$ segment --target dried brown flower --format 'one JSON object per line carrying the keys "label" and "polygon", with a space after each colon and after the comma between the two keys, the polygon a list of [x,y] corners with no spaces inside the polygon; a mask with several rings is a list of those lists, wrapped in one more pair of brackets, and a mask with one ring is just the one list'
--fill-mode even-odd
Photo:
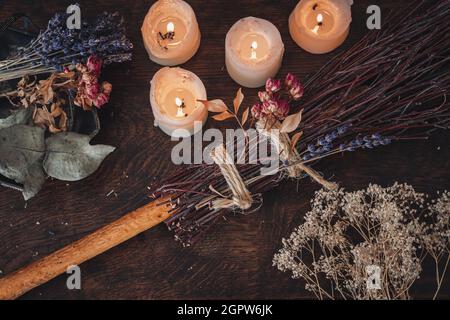
{"label": "dried brown flower", "polygon": [[90,56],[86,65],[78,64],[75,71],[69,71],[68,69],[63,72],[51,74],[47,79],[37,81],[36,78],[31,79],[27,77],[22,78],[19,82],[16,90],[0,95],[0,97],[6,97],[15,107],[24,108],[35,107],[32,118],[35,125],[46,128],[52,133],[57,133],[63,131],[67,131],[67,114],[63,109],[64,101],[61,97],[61,92],[67,90],[76,89],[77,93],[74,103],[86,110],[92,110],[93,106],[99,108],[108,102],[112,87],[111,83],[105,82],[99,83],[98,78],[101,68],[102,60],[94,56]]}
{"label": "dried brown flower", "polygon": [[76,69],[81,74],[77,84],[77,94],[74,101],[75,104],[81,107],[85,110],[92,110],[92,107],[100,108],[109,101],[109,97],[112,90],[112,85],[106,81],[101,83],[98,82],[98,78],[100,74],[101,64],[101,60],[93,56],[91,56],[88,61],[87,65],[79,64],[76,65]]}
{"label": "dried brown flower", "polygon": [[[48,128],[51,133],[57,133],[63,131],[67,131],[67,115],[61,107],[61,103],[64,101],[59,100],[58,102],[54,103],[50,106],[50,112],[46,105],[41,108],[35,108],[33,115],[33,121],[35,125],[45,128]],[[58,124],[56,123],[58,120]]]}
{"label": "dried brown flower", "polygon": [[61,98],[58,94],[60,90],[73,89],[76,85],[77,76],[75,72],[64,72],[60,73],[53,73],[46,79],[38,81],[34,78],[24,77],[18,82],[17,89],[3,95],[15,106],[21,108],[25,108],[34,107],[32,119],[35,125],[48,129],[52,133],[56,133],[67,130],[67,115],[62,108],[64,104],[65,100]]}

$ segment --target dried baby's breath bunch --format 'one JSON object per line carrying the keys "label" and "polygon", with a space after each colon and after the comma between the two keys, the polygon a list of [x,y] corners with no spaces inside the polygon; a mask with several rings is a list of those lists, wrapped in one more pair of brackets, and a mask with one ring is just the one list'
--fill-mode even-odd
{"label": "dried baby's breath bunch", "polygon": [[450,192],[444,192],[437,200],[427,201],[427,196],[417,192],[409,185],[396,183],[392,187],[384,188],[377,185],[371,185],[365,190],[353,192],[320,190],[312,201],[312,210],[306,214],[305,222],[296,229],[288,239],[283,239],[283,248],[274,256],[273,264],[283,271],[292,271],[292,278],[300,278],[306,281],[306,289],[314,293],[318,299],[410,299],[410,288],[419,277],[422,269],[421,263],[428,256],[432,257],[436,264],[436,292],[433,298],[436,298],[444,279],[450,256],[449,244]]}

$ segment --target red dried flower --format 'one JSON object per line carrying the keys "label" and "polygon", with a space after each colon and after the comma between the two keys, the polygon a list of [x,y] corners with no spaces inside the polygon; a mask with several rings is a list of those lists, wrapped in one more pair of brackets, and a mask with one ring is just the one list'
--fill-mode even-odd
{"label": "red dried flower", "polygon": [[260,91],[259,93],[258,91],[258,96],[261,102],[265,102],[271,99],[271,94],[266,91]]}
{"label": "red dried flower", "polygon": [[289,93],[291,97],[293,100],[297,100],[301,99],[304,93],[304,89],[303,85],[299,82],[297,80],[297,82],[293,84],[289,91]]}
{"label": "red dried flower", "polygon": [[289,104],[286,100],[280,99],[276,100],[270,100],[263,103],[262,108],[262,113],[269,116],[271,115],[275,117],[279,120],[283,120],[288,114],[290,109]]}
{"label": "red dried flower", "polygon": [[102,59],[95,55],[91,55],[88,59],[86,65],[90,73],[91,71],[95,76],[99,77],[99,76],[101,72],[102,64]]}
{"label": "red dried flower", "polygon": [[281,90],[282,86],[281,80],[269,78],[266,82],[266,91],[269,93],[275,93]]}
{"label": "red dried flower", "polygon": [[94,105],[98,108],[100,108],[109,101],[111,90],[112,92],[112,86],[111,84],[107,82],[103,82],[102,85],[101,91],[94,100]]}
{"label": "red dried flower", "polygon": [[101,70],[102,60],[96,56],[90,56],[86,65],[77,64],[76,68],[81,74],[77,88],[77,95],[75,99],[75,104],[86,110],[91,110],[93,106],[100,108],[109,101],[109,97],[113,86],[107,82],[99,83],[98,79]]}
{"label": "red dried flower", "polygon": [[262,105],[259,103],[256,104],[252,106],[251,111],[253,117],[258,120],[262,118],[263,114],[262,109]]}
{"label": "red dried flower", "polygon": [[289,89],[295,84],[299,83],[299,81],[297,77],[293,74],[292,73],[288,73],[286,76],[285,80],[285,84],[288,89]]}

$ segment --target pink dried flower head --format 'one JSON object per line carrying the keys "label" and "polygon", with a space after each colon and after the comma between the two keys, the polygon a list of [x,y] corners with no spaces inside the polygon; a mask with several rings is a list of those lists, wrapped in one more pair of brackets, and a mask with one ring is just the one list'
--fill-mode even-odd
{"label": "pink dried flower head", "polygon": [[278,100],[271,100],[264,102],[262,108],[262,112],[267,116],[271,116],[269,115],[275,116],[278,120],[282,120],[288,115],[289,111],[289,103],[285,100],[280,99]]}
{"label": "pink dried flower head", "polygon": [[282,85],[281,80],[275,79],[271,79],[270,77],[266,82],[266,91],[270,93],[275,93],[281,90]]}
{"label": "pink dried flower head", "polygon": [[276,109],[277,109],[277,105],[276,101],[272,100],[267,100],[269,101],[264,102],[262,106],[262,111],[264,114],[265,115],[269,115],[273,114]]}
{"label": "pink dried flower head", "polygon": [[88,59],[86,65],[89,71],[96,75],[98,77],[100,74],[102,66],[102,59],[95,55],[91,55]]}
{"label": "pink dried flower head", "polygon": [[96,107],[100,109],[101,107],[109,101],[109,95],[108,95],[104,93],[100,93],[95,99],[93,102]]}
{"label": "pink dried flower head", "polygon": [[97,83],[99,82],[97,82],[90,84],[86,84],[85,89],[88,96],[91,100],[94,100],[96,96],[100,93],[100,84]]}
{"label": "pink dried flower head", "polygon": [[288,73],[286,76],[285,80],[285,84],[288,89],[289,89],[294,85],[295,85],[300,82],[299,81],[297,77],[293,74],[292,73]]}
{"label": "pink dried flower head", "polygon": [[109,101],[110,94],[112,90],[112,86],[111,84],[107,82],[103,82],[101,86],[101,91],[93,100],[94,105],[98,108],[100,108]]}
{"label": "pink dried flower head", "polygon": [[290,107],[288,101],[284,100],[279,100],[277,101],[278,107],[275,114],[275,115],[279,120],[283,120],[289,113]]}
{"label": "pink dried flower head", "polygon": [[102,84],[102,89],[103,93],[108,94],[106,95],[110,95],[110,94],[112,90],[112,85],[108,82],[104,81]]}
{"label": "pink dried flower head", "polygon": [[75,100],[75,104],[82,107],[86,110],[91,110],[93,106],[100,108],[109,101],[109,97],[113,86],[107,82],[99,83],[98,79],[101,70],[102,60],[93,54],[89,58],[86,65],[78,64],[76,66],[77,71],[81,74],[79,78],[77,89],[77,96]]}
{"label": "pink dried flower head", "polygon": [[304,93],[304,89],[303,85],[299,82],[298,81],[294,84],[293,84],[289,91],[289,93],[292,99],[297,101],[301,99]]}
{"label": "pink dried flower head", "polygon": [[262,118],[263,114],[262,111],[262,105],[259,103],[256,104],[252,106],[251,111],[253,117],[258,120]]}
{"label": "pink dried flower head", "polygon": [[265,102],[271,99],[271,94],[266,91],[260,91],[259,93],[258,91],[258,96],[261,102]]}

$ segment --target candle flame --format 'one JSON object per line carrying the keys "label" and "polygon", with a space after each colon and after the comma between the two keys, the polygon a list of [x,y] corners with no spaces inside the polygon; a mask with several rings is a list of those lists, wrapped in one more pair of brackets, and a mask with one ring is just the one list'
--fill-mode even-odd
{"label": "candle flame", "polygon": [[312,31],[316,34],[318,34],[319,29],[323,22],[323,15],[319,13],[316,18],[317,19],[317,23],[318,23],[314,28]]}
{"label": "candle flame", "polygon": [[254,60],[255,59],[257,59],[257,54],[255,50],[258,48],[258,44],[257,41],[253,41],[251,45],[251,56],[250,58]]}
{"label": "candle flame", "polygon": [[167,32],[174,32],[175,27],[173,22],[169,22],[167,25]]}
{"label": "candle flame", "polygon": [[178,118],[185,117],[186,115],[184,111],[183,110],[183,106],[182,108],[183,102],[180,98],[176,97],[178,98],[175,98],[175,104],[176,104],[178,108],[176,116]]}
{"label": "candle flame", "polygon": [[317,16],[317,20],[318,24],[322,23],[323,21],[323,15],[322,14],[318,14]]}

